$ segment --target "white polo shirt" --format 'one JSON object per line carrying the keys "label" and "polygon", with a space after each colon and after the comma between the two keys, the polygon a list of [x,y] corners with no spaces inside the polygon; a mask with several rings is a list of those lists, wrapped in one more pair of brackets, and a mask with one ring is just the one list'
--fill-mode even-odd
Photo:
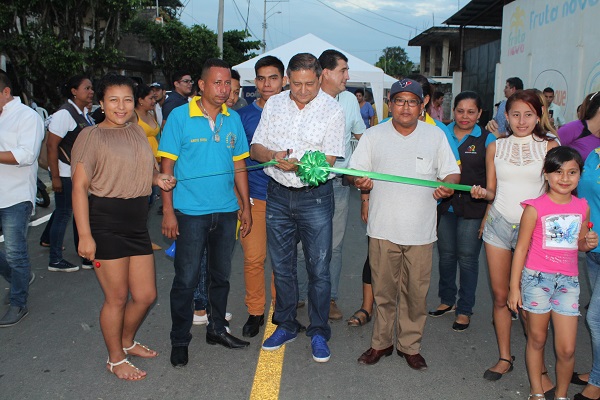
{"label": "white polo shirt", "polygon": [[[77,123],[70,114],[68,110],[62,109],[52,114],[48,129],[52,133],[62,138],[64,138],[69,131],[71,131],[77,127]],[[59,177],[71,177],[71,166],[58,159],[59,173]],[[86,120],[91,121],[88,116],[88,111],[87,107],[82,111],[73,101],[69,100],[67,101],[72,105],[73,105],[78,112],[83,115]]]}
{"label": "white polo shirt", "polygon": [[41,117],[37,112],[21,103],[20,98],[16,97],[4,106],[0,115],[0,151],[10,151],[17,161],[17,165],[0,164],[0,173],[3,185],[0,200],[0,208],[6,208],[25,201],[35,203],[37,174],[38,166],[37,160],[44,133],[44,125]]}
{"label": "white polo shirt", "polygon": [[335,98],[342,107],[345,117],[345,132],[344,136],[345,154],[344,158],[338,158],[333,167],[340,168],[346,168],[352,153],[350,143],[352,134],[363,134],[366,129],[366,127],[360,113],[360,106],[359,106],[355,95],[350,92],[345,90],[336,96]]}
{"label": "white polo shirt", "polygon": [[[262,113],[261,119],[253,137],[252,144],[260,144],[269,149],[277,151],[293,150],[289,157],[300,159],[308,150],[319,151],[328,156],[344,157],[346,152],[344,143],[345,121],[344,113],[339,103],[332,97],[319,89],[318,95],[300,110],[296,104],[290,97],[290,90],[271,97],[266,103]],[[274,166],[270,166],[263,168],[265,173],[284,186],[297,188],[306,186],[293,171],[284,171]],[[336,174],[330,174],[329,179],[333,178]]]}

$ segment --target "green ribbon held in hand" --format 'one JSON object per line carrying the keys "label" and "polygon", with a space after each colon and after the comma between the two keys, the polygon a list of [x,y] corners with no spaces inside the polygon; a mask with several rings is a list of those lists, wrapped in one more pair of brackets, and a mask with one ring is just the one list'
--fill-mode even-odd
{"label": "green ribbon held in hand", "polygon": [[330,172],[360,177],[367,177],[377,180],[400,183],[435,188],[442,186],[456,190],[470,192],[472,186],[466,185],[449,183],[412,178],[380,173],[343,168],[334,168],[329,165],[324,154],[317,151],[307,151],[301,159],[298,168],[297,174],[302,181],[312,186],[316,186],[327,181]]}

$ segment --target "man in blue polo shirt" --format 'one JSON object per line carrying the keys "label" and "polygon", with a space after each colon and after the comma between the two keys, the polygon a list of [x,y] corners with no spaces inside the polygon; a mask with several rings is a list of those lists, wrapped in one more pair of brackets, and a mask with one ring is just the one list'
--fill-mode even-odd
{"label": "man in blue polo shirt", "polygon": [[[264,323],[264,315],[266,303],[265,272],[264,265],[267,253],[266,212],[266,199],[268,183],[270,179],[262,169],[255,169],[248,172],[248,176],[253,225],[251,234],[241,238],[241,243],[244,253],[244,274],[246,290],[245,301],[249,314],[248,319],[243,327],[242,334],[246,337],[255,337],[259,332],[260,328]],[[272,96],[280,93],[287,82],[287,78],[284,75],[284,65],[281,60],[273,56],[265,56],[255,63],[255,84],[260,97],[248,106],[241,108],[238,112],[242,121],[248,142],[250,144],[260,121],[263,109],[268,99]],[[251,166],[259,163],[251,158],[246,158],[246,165]],[[272,292],[273,299],[276,293]]]}
{"label": "man in blue polo shirt", "polygon": [[[241,235],[246,236],[250,231],[252,223],[249,198],[247,174],[245,170],[205,177],[206,174],[243,168],[250,151],[238,113],[230,113],[225,104],[231,89],[231,74],[229,65],[220,59],[210,59],[205,62],[198,84],[204,96],[195,96],[189,104],[173,110],[165,127],[159,148],[159,154],[162,158],[161,169],[175,175],[180,182],[177,191],[163,193],[163,213],[162,231],[165,236],[177,240],[177,249],[174,262],[175,274],[170,294],[172,325],[170,336],[172,345],[171,362],[174,367],[184,367],[188,361],[188,347],[192,337],[190,331],[193,320],[192,302],[194,290],[198,285],[203,252],[208,248],[208,267],[209,323],[207,327],[206,341],[210,344],[219,344],[232,349],[247,347],[250,343],[237,339],[226,331],[225,315],[229,290],[232,254],[234,249],[236,225],[240,208]],[[240,207],[234,191],[234,184],[240,199]]]}

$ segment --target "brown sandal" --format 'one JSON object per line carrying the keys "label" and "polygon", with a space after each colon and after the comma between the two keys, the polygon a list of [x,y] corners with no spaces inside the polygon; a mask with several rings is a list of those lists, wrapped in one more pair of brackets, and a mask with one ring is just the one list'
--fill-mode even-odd
{"label": "brown sandal", "polygon": [[348,325],[351,326],[356,326],[354,327],[362,326],[371,321],[371,317],[369,313],[364,309],[360,308],[362,309],[357,310],[347,321]]}

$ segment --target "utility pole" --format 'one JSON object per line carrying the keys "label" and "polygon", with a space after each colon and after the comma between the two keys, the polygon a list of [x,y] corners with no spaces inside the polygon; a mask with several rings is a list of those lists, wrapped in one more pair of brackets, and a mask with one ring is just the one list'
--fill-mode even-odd
{"label": "utility pole", "polygon": [[[266,51],[266,35],[267,23],[267,19],[276,14],[279,14],[283,12],[279,11],[275,12],[268,16],[267,15],[268,11],[271,11],[278,4],[282,2],[287,2],[290,0],[264,0],[264,4],[263,21],[262,26],[263,30],[262,35],[262,44],[261,42],[262,50],[263,55]],[[277,3],[267,11],[267,2],[270,2]]]}
{"label": "utility pole", "polygon": [[224,0],[219,0],[218,19],[218,25],[217,27],[218,31],[217,44],[219,49],[220,55],[220,57],[223,57],[223,31],[224,9]]}
{"label": "utility pole", "polygon": [[263,27],[262,36],[262,53],[264,54],[266,51],[266,34],[267,22],[266,24],[267,18],[267,0],[264,0],[264,9],[263,20],[262,29]]}

